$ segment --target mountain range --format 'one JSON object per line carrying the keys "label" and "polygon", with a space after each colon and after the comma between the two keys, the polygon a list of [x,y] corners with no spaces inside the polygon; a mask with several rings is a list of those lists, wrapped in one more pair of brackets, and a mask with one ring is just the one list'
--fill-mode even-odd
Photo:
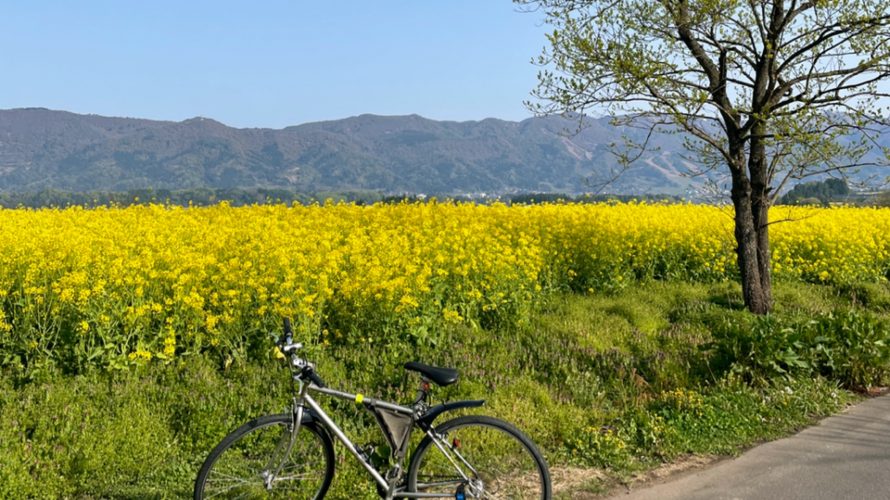
{"label": "mountain range", "polygon": [[[339,120],[303,124],[282,129],[233,128],[208,118],[194,118],[179,122],[84,115],[38,108],[0,110],[0,191],[36,191],[48,189],[71,191],[123,191],[135,189],[254,188],[280,188],[305,192],[363,190],[397,193],[451,194],[537,192],[581,193],[597,190],[617,169],[617,161],[609,150],[611,144],[640,132],[611,125],[608,118],[586,118],[580,130],[578,120],[558,117],[536,117],[517,122],[490,119],[462,122],[436,121],[417,116],[387,116],[363,115]],[[689,164],[683,157],[682,137],[659,133],[650,144],[660,149],[639,159],[632,168],[608,186],[608,191],[617,194],[687,194],[696,189],[698,180],[684,175]]]}

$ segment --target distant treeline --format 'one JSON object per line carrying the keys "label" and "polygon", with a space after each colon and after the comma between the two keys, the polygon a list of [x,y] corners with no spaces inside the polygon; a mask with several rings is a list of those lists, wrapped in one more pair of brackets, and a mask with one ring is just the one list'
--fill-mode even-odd
{"label": "distant treeline", "polygon": [[796,185],[779,199],[779,204],[789,205],[800,204],[818,204],[827,205],[832,202],[848,201],[852,193],[846,181],[842,179],[838,179],[831,178],[823,181],[819,181],[803,183]]}
{"label": "distant treeline", "polygon": [[508,196],[508,201],[512,204],[568,203],[592,203],[614,201],[623,202],[636,201],[659,202],[680,202],[684,199],[676,195],[656,194],[630,195],[602,194],[590,194],[572,195],[553,193],[529,193],[527,194],[516,194]]}
{"label": "distant treeline", "polygon": [[[300,204],[323,203],[328,200],[350,202],[359,204],[411,202],[428,200],[434,197],[440,201],[485,203],[500,202],[508,204],[579,203],[646,201],[651,202],[682,202],[683,198],[672,195],[647,194],[643,195],[538,193],[519,193],[496,195],[442,195],[390,194],[374,191],[319,192],[315,193],[296,192],[283,189],[252,188],[248,189],[193,189],[189,190],[143,189],[120,192],[74,192],[51,190],[35,192],[0,192],[0,207],[7,208],[25,207],[30,208],[80,206],[86,207],[109,206],[126,206],[152,203],[183,206],[207,206],[225,201],[234,206],[258,204]],[[779,204],[818,204],[827,205],[833,202],[857,204],[890,206],[890,192],[880,193],[868,196],[852,193],[844,180],[829,179],[824,181],[798,184],[779,199]]]}
{"label": "distant treeline", "polygon": [[193,189],[189,190],[143,189],[120,192],[74,192],[51,190],[45,190],[37,192],[0,192],[0,206],[7,208],[25,207],[32,208],[77,206],[92,207],[113,205],[118,206],[126,206],[152,203],[185,206],[193,205],[198,206],[212,205],[225,201],[236,206],[256,204],[284,203],[289,204],[308,204],[332,199],[336,201],[349,201],[359,203],[371,203],[383,200],[383,194],[363,191],[331,193],[322,192],[311,194],[295,192],[281,189],[256,189]]}
{"label": "distant treeline", "polygon": [[[372,191],[359,191],[304,193],[278,189],[196,189],[188,190],[144,189],[121,192],[74,192],[51,190],[35,192],[0,192],[0,206],[7,208],[25,207],[30,208],[76,206],[92,207],[113,205],[124,206],[153,203],[183,206],[203,206],[216,204],[225,201],[234,206],[257,204],[301,204],[322,203],[327,200],[353,202],[358,204],[395,203],[429,200],[433,195],[400,194],[396,195]],[[434,196],[441,201],[488,203],[497,201],[509,204],[570,203],[590,203],[594,202],[643,200],[650,201],[680,201],[680,197],[665,195],[574,195],[554,193],[523,193],[495,196],[445,195]]]}

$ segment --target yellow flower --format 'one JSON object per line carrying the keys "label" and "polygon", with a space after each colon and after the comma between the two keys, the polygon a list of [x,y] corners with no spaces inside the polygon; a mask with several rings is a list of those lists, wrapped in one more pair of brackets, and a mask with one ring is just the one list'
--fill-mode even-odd
{"label": "yellow flower", "polygon": [[458,323],[463,321],[463,317],[456,311],[449,309],[445,308],[443,311],[443,316],[446,322],[453,323]]}
{"label": "yellow flower", "polygon": [[[48,324],[69,325],[102,341],[101,335],[117,335],[123,328],[141,348],[157,357],[225,350],[256,344],[252,338],[272,316],[291,316],[299,332],[317,332],[334,313],[341,331],[331,337],[338,342],[359,342],[361,337],[347,338],[351,331],[365,331],[369,320],[403,329],[463,322],[476,325],[482,315],[520,323],[524,311],[553,290],[602,291],[632,286],[635,280],[667,279],[713,281],[737,279],[731,207],[651,203],[620,203],[517,206],[431,203],[359,206],[341,203],[307,206],[197,207],[187,208],[153,205],[92,209],[0,210],[0,297],[11,317],[0,317],[0,332],[23,324],[19,349],[37,349],[38,338],[25,333],[39,316]],[[885,280],[890,261],[890,209],[856,208],[773,207],[772,220],[793,220],[769,226],[776,279],[834,283]]]}
{"label": "yellow flower", "polygon": [[143,362],[150,361],[153,357],[151,352],[140,349],[130,353],[127,357],[132,361]]}

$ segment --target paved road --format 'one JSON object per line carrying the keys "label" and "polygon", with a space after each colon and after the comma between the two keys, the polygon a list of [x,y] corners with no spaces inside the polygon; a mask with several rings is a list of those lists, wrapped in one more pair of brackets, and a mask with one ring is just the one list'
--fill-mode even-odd
{"label": "paved road", "polygon": [[669,500],[673,499],[704,500],[829,500],[840,499],[871,500],[890,499],[890,394],[861,403],[842,414],[824,420],[819,424],[791,437],[759,446],[734,459],[720,462],[709,468],[685,474],[662,483],[617,494],[610,498],[616,500]]}

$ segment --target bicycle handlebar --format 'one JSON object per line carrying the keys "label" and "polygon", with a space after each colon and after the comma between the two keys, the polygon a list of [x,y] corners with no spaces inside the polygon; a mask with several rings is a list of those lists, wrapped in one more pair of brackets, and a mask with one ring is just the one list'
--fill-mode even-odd
{"label": "bicycle handlebar", "polygon": [[295,368],[299,369],[298,377],[310,381],[319,387],[326,387],[326,385],[321,377],[315,372],[313,364],[297,356],[295,353],[303,347],[302,343],[293,343],[293,332],[291,322],[289,318],[283,318],[283,338],[279,340],[277,344],[282,353],[291,355],[291,366]]}
{"label": "bicycle handlebar", "polygon": [[283,318],[283,332],[285,336],[285,340],[287,344],[292,344],[293,333],[292,326],[289,318]]}
{"label": "bicycle handlebar", "polygon": [[283,319],[284,327],[284,331],[285,335],[290,336],[292,336],[293,333],[290,318],[285,318]]}
{"label": "bicycle handlebar", "polygon": [[283,318],[283,336],[277,340],[277,344],[283,353],[289,353],[302,348],[302,343],[293,343],[293,332],[291,323],[289,318]]}
{"label": "bicycle handlebar", "polygon": [[317,386],[322,388],[326,387],[326,385],[322,378],[315,372],[313,368],[307,366],[307,369],[304,369],[303,374],[308,379]]}

